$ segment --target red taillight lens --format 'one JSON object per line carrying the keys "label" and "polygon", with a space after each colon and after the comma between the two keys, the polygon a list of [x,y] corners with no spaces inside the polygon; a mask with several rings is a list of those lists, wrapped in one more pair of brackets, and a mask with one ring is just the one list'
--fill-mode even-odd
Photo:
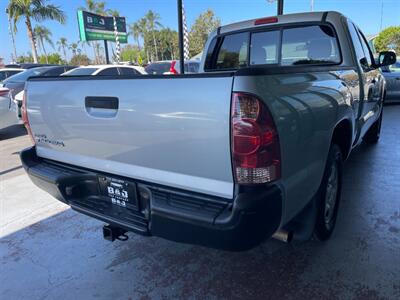
{"label": "red taillight lens", "polygon": [[264,18],[258,19],[255,21],[255,25],[259,25],[266,24],[276,23],[278,22],[278,18],[276,17],[268,17]]}
{"label": "red taillight lens", "polygon": [[0,96],[5,97],[9,95],[9,89],[5,88],[0,88]]}
{"label": "red taillight lens", "polygon": [[280,178],[281,161],[280,154],[280,148],[278,134],[274,121],[269,111],[264,103],[254,95],[243,93],[232,93],[232,114],[231,118],[232,124],[232,151],[233,165],[236,182],[240,184],[257,184],[270,182]]}
{"label": "red taillight lens", "polygon": [[172,61],[170,68],[170,73],[176,75],[178,74],[177,70],[175,69],[176,61]]}
{"label": "red taillight lens", "polygon": [[35,142],[30,126],[27,111],[27,104],[26,100],[27,94],[25,90],[23,93],[23,98],[21,110],[22,115],[22,119],[23,123],[26,128],[31,140],[34,145],[35,143]]}

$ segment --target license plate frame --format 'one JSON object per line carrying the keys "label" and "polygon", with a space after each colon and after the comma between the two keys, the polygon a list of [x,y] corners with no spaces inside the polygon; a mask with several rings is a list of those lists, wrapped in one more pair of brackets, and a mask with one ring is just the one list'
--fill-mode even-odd
{"label": "license plate frame", "polygon": [[137,202],[136,185],[135,183],[127,180],[115,177],[99,175],[98,178],[101,196],[109,201],[114,206],[124,208],[138,208]]}

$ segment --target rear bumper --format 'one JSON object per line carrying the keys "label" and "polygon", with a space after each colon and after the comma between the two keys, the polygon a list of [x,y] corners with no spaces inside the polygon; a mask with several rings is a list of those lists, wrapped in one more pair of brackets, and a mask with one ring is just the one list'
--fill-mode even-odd
{"label": "rear bumper", "polygon": [[113,225],[144,235],[152,235],[179,242],[201,245],[214,248],[236,251],[250,249],[270,237],[280,226],[282,211],[282,198],[280,189],[274,184],[267,187],[247,188],[240,189],[232,203],[223,199],[164,187],[145,182],[134,181],[136,187],[138,202],[136,210],[117,207],[111,203],[99,194],[98,179],[99,173],[42,159],[36,155],[36,151],[34,147],[21,151],[21,159],[25,169],[34,183],[57,199],[69,205],[75,210]]}

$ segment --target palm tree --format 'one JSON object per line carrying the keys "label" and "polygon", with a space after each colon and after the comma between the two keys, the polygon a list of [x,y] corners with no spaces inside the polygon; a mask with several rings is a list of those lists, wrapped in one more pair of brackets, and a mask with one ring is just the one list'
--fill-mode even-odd
{"label": "palm tree", "polygon": [[87,52],[86,47],[87,46],[89,45],[90,47],[90,42],[86,41],[79,41],[77,42],[79,47],[80,46],[81,46],[83,51],[86,56],[87,56]]}
{"label": "palm tree", "polygon": [[142,36],[143,32],[139,22],[136,22],[129,25],[129,34],[131,34],[132,35],[134,39],[137,44],[138,49],[139,51],[141,50],[139,40],[140,37]]}
{"label": "palm tree", "polygon": [[92,0],[86,0],[86,7],[81,7],[80,10],[84,10],[97,14],[101,15],[105,15],[105,2],[99,2]]}
{"label": "palm tree", "polygon": [[46,60],[47,65],[49,63],[48,58],[48,56],[45,47],[45,42],[46,42],[52,46],[54,49],[54,45],[51,39],[52,34],[50,30],[44,26],[36,25],[34,29],[34,33],[35,39],[39,41],[39,45],[42,50]]}
{"label": "palm tree", "polygon": [[151,10],[149,10],[145,16],[145,18],[147,22],[147,27],[148,31],[152,32],[154,46],[156,58],[157,61],[158,59],[158,52],[156,40],[155,36],[155,32],[154,32],[158,27],[162,27],[161,23],[159,22],[160,18],[160,16],[159,14],[154,12]]}
{"label": "palm tree", "polygon": [[140,31],[144,41],[144,46],[147,58],[147,60],[148,62],[150,58],[149,51],[147,44],[145,41],[145,37],[146,37],[148,32],[147,27],[148,29],[147,22],[145,16],[138,21],[139,28],[140,26]]}
{"label": "palm tree", "polygon": [[95,45],[95,50],[98,54],[98,56],[96,58],[96,64],[102,64],[104,61],[104,57],[101,55],[99,54],[105,49],[98,43],[93,44]]}
{"label": "palm tree", "polygon": [[71,43],[69,46],[69,48],[72,52],[73,56],[76,56],[78,48],[78,44],[76,43]]}
{"label": "palm tree", "polygon": [[106,12],[109,16],[115,17],[119,17],[120,16],[119,11],[111,9],[107,9]]}
{"label": "palm tree", "polygon": [[67,57],[66,50],[68,47],[68,42],[66,38],[65,37],[61,37],[57,42],[58,47],[58,51],[63,51],[65,61],[67,61]]}
{"label": "palm tree", "polygon": [[32,19],[38,22],[46,20],[55,20],[61,23],[61,24],[65,24],[66,20],[66,16],[64,12],[57,6],[51,4],[47,4],[45,0],[9,0],[8,9],[10,18],[14,21],[14,30],[17,31],[17,24],[20,19],[24,18],[27,29],[28,37],[30,41],[31,45],[32,53],[35,64],[38,62],[37,51],[34,39],[34,34],[32,24]]}

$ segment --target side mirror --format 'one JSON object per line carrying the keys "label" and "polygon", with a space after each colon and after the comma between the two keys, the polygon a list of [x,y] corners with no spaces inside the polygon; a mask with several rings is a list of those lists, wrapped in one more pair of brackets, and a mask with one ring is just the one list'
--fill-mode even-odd
{"label": "side mirror", "polygon": [[382,51],[384,52],[380,52],[378,58],[378,62],[377,67],[388,66],[394,64],[396,61],[396,54],[392,51]]}

